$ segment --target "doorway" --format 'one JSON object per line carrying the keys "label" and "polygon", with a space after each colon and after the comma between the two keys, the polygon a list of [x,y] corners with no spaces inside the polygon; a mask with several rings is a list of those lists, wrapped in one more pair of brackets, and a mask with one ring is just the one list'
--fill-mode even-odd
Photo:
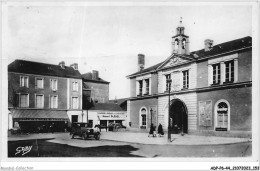
{"label": "doorway", "polygon": [[184,133],[188,133],[188,111],[186,106],[184,102],[183,102],[179,99],[174,99],[171,101],[170,110],[170,121],[171,133],[175,134]]}
{"label": "doorway", "polygon": [[72,124],[74,122],[78,122],[78,115],[72,115]]}

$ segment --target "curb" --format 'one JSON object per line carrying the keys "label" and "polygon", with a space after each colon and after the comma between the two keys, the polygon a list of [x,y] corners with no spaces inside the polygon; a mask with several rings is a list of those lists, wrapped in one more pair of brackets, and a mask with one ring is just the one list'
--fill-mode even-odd
{"label": "curb", "polygon": [[218,145],[230,145],[235,144],[246,143],[250,142],[251,143],[253,142],[249,140],[247,141],[236,142],[230,143],[226,143],[218,144],[214,143],[210,144],[181,144],[177,143],[179,144],[169,143],[158,144],[148,143],[132,142],[127,141],[115,140],[107,139],[103,139],[101,138],[100,140],[112,141],[117,142],[130,143],[134,144],[149,145],[168,145],[173,146],[171,145],[182,146],[198,146],[205,145],[203,146]]}

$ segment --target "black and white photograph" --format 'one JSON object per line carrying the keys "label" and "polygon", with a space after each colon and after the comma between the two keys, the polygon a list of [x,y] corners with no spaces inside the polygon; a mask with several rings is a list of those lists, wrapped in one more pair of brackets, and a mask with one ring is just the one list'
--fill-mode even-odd
{"label": "black and white photograph", "polygon": [[[206,2],[192,1],[188,2],[168,1],[70,1],[20,1],[1,1],[1,39],[2,43],[1,68],[1,170],[104,170],[109,169],[136,170],[259,170],[259,1]],[[61,165],[58,169],[53,163]]]}

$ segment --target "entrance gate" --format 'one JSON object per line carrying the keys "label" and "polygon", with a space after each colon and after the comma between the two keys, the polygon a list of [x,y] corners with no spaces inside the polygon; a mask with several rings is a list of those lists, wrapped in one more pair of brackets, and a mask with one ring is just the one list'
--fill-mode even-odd
{"label": "entrance gate", "polygon": [[186,106],[184,102],[183,102],[179,99],[174,99],[171,101],[170,110],[170,121],[171,133],[175,134],[184,133],[188,133],[188,111]]}

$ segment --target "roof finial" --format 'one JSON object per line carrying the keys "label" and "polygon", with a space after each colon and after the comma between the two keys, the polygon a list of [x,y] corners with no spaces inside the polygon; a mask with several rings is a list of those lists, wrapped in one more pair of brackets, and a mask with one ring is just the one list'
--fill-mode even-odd
{"label": "roof finial", "polygon": [[182,23],[182,17],[180,17],[180,26]]}

